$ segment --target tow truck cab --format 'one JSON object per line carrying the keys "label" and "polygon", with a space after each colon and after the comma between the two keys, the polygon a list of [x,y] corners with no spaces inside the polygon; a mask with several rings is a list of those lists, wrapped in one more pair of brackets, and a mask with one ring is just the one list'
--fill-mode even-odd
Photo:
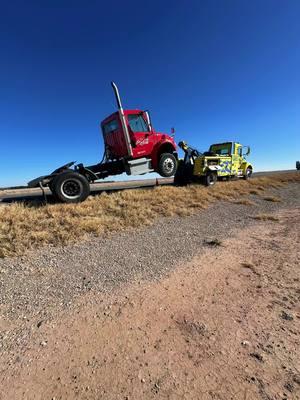
{"label": "tow truck cab", "polygon": [[245,158],[250,152],[250,146],[244,146],[237,142],[227,142],[223,143],[212,144],[209,149],[202,157],[198,157],[195,163],[195,175],[206,175],[206,168],[214,170],[218,177],[234,176],[243,177],[249,177],[252,173],[252,165],[248,163]]}

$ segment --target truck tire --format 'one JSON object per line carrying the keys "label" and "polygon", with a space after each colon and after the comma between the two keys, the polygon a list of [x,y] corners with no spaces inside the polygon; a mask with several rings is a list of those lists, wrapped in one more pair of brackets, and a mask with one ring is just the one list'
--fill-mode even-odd
{"label": "truck tire", "polygon": [[215,185],[215,184],[217,181],[217,174],[214,172],[210,171],[209,170],[205,176],[204,181],[204,182],[206,186],[211,186]]}
{"label": "truck tire", "polygon": [[56,199],[62,202],[67,203],[78,203],[83,201],[89,196],[90,192],[90,186],[88,180],[82,175],[76,172],[63,172],[56,176],[51,183],[51,189],[53,194]]}
{"label": "truck tire", "polygon": [[160,157],[158,167],[158,173],[163,177],[169,177],[173,176],[176,172],[177,166],[177,161],[174,155],[170,153],[163,153]]}
{"label": "truck tire", "polygon": [[247,168],[244,176],[244,179],[247,180],[251,177],[252,173],[252,168]]}

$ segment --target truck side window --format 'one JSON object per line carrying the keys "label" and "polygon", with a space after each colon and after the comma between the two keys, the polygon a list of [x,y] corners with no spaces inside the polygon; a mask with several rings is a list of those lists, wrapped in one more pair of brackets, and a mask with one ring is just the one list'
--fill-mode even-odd
{"label": "truck side window", "polygon": [[238,150],[238,154],[241,158],[242,156],[242,147],[239,147]]}
{"label": "truck side window", "polygon": [[132,131],[133,132],[148,132],[149,130],[147,125],[142,115],[134,114],[129,114],[128,117],[129,124]]}
{"label": "truck side window", "polygon": [[103,127],[103,132],[107,134],[112,132],[118,129],[119,128],[117,120],[111,120],[110,122],[106,123]]}

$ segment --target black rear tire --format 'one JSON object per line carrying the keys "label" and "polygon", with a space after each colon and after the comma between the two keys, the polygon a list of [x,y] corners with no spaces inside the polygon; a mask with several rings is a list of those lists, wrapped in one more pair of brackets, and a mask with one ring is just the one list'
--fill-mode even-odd
{"label": "black rear tire", "polygon": [[248,168],[247,167],[246,172],[244,176],[244,179],[247,180],[250,178],[251,178],[252,172],[252,168]]}
{"label": "black rear tire", "polygon": [[55,198],[59,201],[66,203],[78,203],[83,201],[89,196],[90,192],[90,185],[87,179],[82,175],[76,172],[63,172],[56,176],[51,183],[51,190]]}
{"label": "black rear tire", "polygon": [[206,186],[211,186],[215,185],[215,184],[217,181],[217,174],[214,172],[211,171],[207,172],[207,173],[205,177],[204,182]]}
{"label": "black rear tire", "polygon": [[174,175],[175,175],[177,167],[177,161],[175,156],[171,153],[163,153],[160,157],[158,165],[158,173],[163,177],[170,177]]}

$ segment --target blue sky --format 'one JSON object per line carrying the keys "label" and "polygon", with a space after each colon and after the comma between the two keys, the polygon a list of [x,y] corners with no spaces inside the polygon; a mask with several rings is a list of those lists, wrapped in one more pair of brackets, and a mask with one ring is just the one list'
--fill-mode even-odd
{"label": "blue sky", "polygon": [[116,80],[121,91],[124,107],[150,109],[155,130],[166,132],[175,127],[177,141],[184,139],[201,150],[206,150],[212,142],[235,140],[252,147],[250,158],[256,170],[267,170],[293,168],[300,153],[300,1],[267,0],[147,1],[108,2],[96,1],[13,1],[1,3],[0,25],[1,29],[0,42],[1,55],[0,72],[0,129],[1,135],[0,186],[23,184],[32,178],[50,171],[70,160],[92,165],[102,158],[103,144],[98,123],[116,109],[110,85],[110,80]]}

